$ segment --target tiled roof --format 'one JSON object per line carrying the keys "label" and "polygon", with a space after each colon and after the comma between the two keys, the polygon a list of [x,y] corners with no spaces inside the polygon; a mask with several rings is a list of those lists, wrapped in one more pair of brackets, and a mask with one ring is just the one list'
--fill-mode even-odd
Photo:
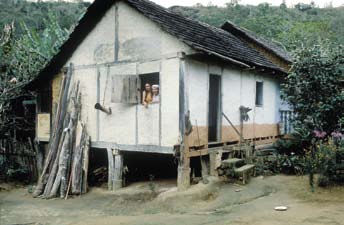
{"label": "tiled roof", "polygon": [[[267,59],[256,50],[252,48],[232,34],[222,29],[194,20],[184,17],[150,1],[146,0],[125,0],[128,4],[136,9],[152,21],[156,23],[165,31],[174,36],[191,47],[204,53],[216,56],[229,61],[233,63],[255,67],[263,67],[278,71],[284,72],[284,70]],[[56,74],[65,64],[79,45],[98,23],[106,12],[117,0],[95,0],[88,8],[86,12],[77,25],[66,42],[60,47],[60,51],[56,54],[38,76],[36,80],[45,79],[49,79],[44,74]]]}
{"label": "tiled roof", "polygon": [[229,32],[234,35],[239,35],[249,39],[257,44],[270,51],[274,53],[279,57],[288,62],[291,62],[292,60],[288,53],[283,47],[272,41],[269,41],[263,38],[258,36],[252,32],[244,28],[242,28],[229,21],[226,22],[226,23],[222,25],[222,29],[223,29]]}

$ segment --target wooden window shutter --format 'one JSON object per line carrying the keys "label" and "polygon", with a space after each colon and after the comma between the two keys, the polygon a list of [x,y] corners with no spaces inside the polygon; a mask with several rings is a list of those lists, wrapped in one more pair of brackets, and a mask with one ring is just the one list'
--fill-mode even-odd
{"label": "wooden window shutter", "polygon": [[116,103],[120,103],[135,104],[139,103],[139,98],[138,94],[139,94],[138,88],[140,87],[139,80],[138,76],[134,75],[116,75],[112,77],[112,91],[111,102]]}

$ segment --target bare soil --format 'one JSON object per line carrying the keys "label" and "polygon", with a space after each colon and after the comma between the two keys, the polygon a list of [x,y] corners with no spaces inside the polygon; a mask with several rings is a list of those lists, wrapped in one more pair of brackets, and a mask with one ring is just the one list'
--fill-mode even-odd
{"label": "bare soil", "polygon": [[[48,200],[32,198],[28,191],[29,187],[0,189],[0,225],[19,224],[71,224],[75,225],[102,224],[160,225],[179,224],[185,225],[200,224],[206,224],[273,225],[296,224],[315,225],[319,224],[334,225],[344,225],[344,187],[335,187],[323,189],[318,188],[314,194],[309,190],[307,177],[281,176],[264,177],[253,178],[248,185],[244,186],[237,184],[226,184],[213,177],[208,184],[200,183],[191,187],[187,192],[177,192],[174,181],[169,180],[163,181],[135,183],[117,192],[110,192],[101,188],[94,188],[86,195],[65,200],[58,199]],[[288,211],[281,212],[275,211],[274,206],[288,206]]]}

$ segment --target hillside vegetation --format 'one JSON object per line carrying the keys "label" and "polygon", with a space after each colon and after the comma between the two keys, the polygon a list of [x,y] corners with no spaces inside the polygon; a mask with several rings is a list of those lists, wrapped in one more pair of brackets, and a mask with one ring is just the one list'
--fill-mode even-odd
{"label": "hillside vegetation", "polygon": [[48,12],[54,13],[58,23],[62,28],[68,29],[79,20],[90,3],[86,2],[79,1],[79,3],[70,3],[59,1],[50,1],[44,2],[40,1],[36,2],[32,2],[24,0],[0,0],[0,25],[1,29],[7,24],[14,22],[16,30],[15,34],[16,38],[25,33],[25,29],[22,27],[22,23],[25,23],[29,29],[39,31],[43,31],[46,27],[44,21],[48,19]]}
{"label": "hillside vegetation", "polygon": [[272,6],[266,3],[261,4],[257,6],[243,5],[232,3],[228,3],[226,7],[219,7],[211,5],[203,6],[199,4],[193,7],[182,7],[176,6],[171,8],[173,11],[188,17],[195,19],[217,26],[221,26],[224,22],[228,20],[240,26],[248,29],[266,38],[283,44],[287,49],[291,50],[300,45],[300,44],[311,45],[319,41],[319,39],[327,39],[333,42],[344,44],[344,7],[334,8],[330,6],[326,8],[318,8],[313,4],[298,4],[293,8],[287,8],[283,3],[279,6]]}
{"label": "hillside vegetation", "polygon": [[[196,19],[217,26],[221,26],[225,21],[229,20],[262,36],[281,43],[288,49],[292,49],[298,44],[303,43],[307,45],[311,45],[319,39],[329,39],[331,42],[344,43],[344,7],[333,8],[330,4],[327,8],[318,8],[313,4],[298,4],[293,8],[288,8],[283,3],[279,6],[272,6],[266,3],[263,3],[257,6],[245,5],[241,5],[235,0],[229,0],[225,7],[219,7],[210,4],[206,6],[199,4],[192,7],[184,7],[176,6],[170,8],[175,12],[191,18]],[[70,29],[80,18],[90,3],[80,0],[75,3],[69,3],[61,1],[41,2],[29,2],[25,0],[0,0],[0,27],[4,27],[4,25],[14,21],[16,30],[15,35],[17,38],[25,32],[20,24],[24,22],[29,29],[33,29],[39,31],[43,31],[45,27],[44,20],[48,19],[48,12],[52,12],[55,16],[59,25],[64,29]]]}

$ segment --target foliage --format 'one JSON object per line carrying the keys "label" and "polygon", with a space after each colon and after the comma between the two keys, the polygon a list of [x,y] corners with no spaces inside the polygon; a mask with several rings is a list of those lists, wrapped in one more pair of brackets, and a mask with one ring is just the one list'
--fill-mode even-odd
{"label": "foliage", "polygon": [[286,174],[290,174],[297,175],[299,176],[304,174],[306,166],[306,161],[304,156],[303,155],[299,155],[293,154],[289,155],[283,154],[285,155],[279,155],[278,160],[278,164],[279,172]]}
{"label": "foliage", "polygon": [[289,151],[279,151],[281,152],[275,151],[269,152],[269,154],[257,156],[255,161],[256,171],[257,174],[266,175],[271,175],[280,173],[296,175],[303,175],[305,171],[306,164],[304,155],[298,155],[293,152]]}
{"label": "foliage", "polygon": [[14,36],[18,38],[27,33],[26,28],[19,25],[24,22],[30,30],[34,30],[39,33],[45,29],[46,25],[44,21],[48,18],[47,16],[47,12],[54,12],[55,17],[56,15],[57,23],[64,29],[69,29],[72,25],[76,23],[90,2],[74,1],[74,3],[69,3],[65,1],[39,1],[35,2],[26,0],[0,0],[0,27],[4,27],[4,25],[12,23],[14,20],[14,26],[18,28]]}
{"label": "foliage", "polygon": [[69,33],[67,29],[61,28],[57,21],[56,17],[53,13],[49,13],[48,18],[43,21],[45,26],[44,30],[39,33],[34,30],[30,30],[25,23],[22,23],[23,30],[25,30],[25,34],[15,41],[15,45],[12,52],[12,59],[11,64],[9,67],[9,73],[15,76],[19,83],[31,80],[42,68],[51,58],[51,57],[57,53],[58,49],[66,39]]}
{"label": "foliage", "polygon": [[296,132],[295,134],[291,134],[290,137],[285,138],[281,138],[277,140],[274,144],[274,146],[277,150],[277,152],[281,155],[290,155],[294,154],[298,155],[302,155],[304,154],[303,147],[306,144],[302,142],[302,140]]}
{"label": "foliage", "polygon": [[[1,136],[9,132],[14,125],[13,120],[16,116],[16,110],[18,105],[14,104],[15,100],[21,97],[32,98],[32,93],[28,92],[22,88],[26,83],[33,79],[53,55],[57,53],[58,49],[68,36],[68,30],[61,28],[57,22],[55,15],[49,12],[47,19],[43,21],[45,25],[45,27],[43,31],[39,33],[34,30],[30,30],[25,23],[22,23],[22,29],[26,31],[21,37],[16,39],[14,34],[15,30],[13,24],[5,26],[1,36],[0,45],[1,68],[0,75],[0,136]],[[27,126],[27,121],[22,121],[26,124],[15,123],[18,128]]]}
{"label": "foliage", "polygon": [[289,50],[295,49],[303,44],[309,46],[317,42],[319,38],[324,39],[328,39],[332,42],[340,44],[344,44],[344,39],[342,38],[344,34],[344,18],[343,7],[333,8],[334,7],[319,8],[312,4],[298,4],[293,8],[288,8],[283,3],[279,6],[272,6],[266,3],[259,4],[258,6],[246,5],[241,5],[236,1],[232,1],[225,6],[227,7],[205,6],[198,4],[193,7],[174,7],[171,9],[182,15],[208,23],[217,26],[221,26],[225,21],[229,20],[242,27],[246,28],[259,35],[268,39],[280,43]]}
{"label": "foliage", "polygon": [[344,79],[344,55],[343,46],[333,45],[326,43],[309,47],[303,47],[296,50],[294,56],[294,62],[291,70],[282,87],[282,96],[292,107],[297,116],[293,119],[296,130],[303,134],[309,141],[312,135],[312,131],[317,130],[323,131],[329,134],[333,131],[343,129],[342,123],[344,114],[344,92],[340,81]]}
{"label": "foliage", "polygon": [[311,187],[314,191],[314,177],[312,177],[312,173],[319,173],[318,184],[320,186],[326,186],[333,182],[343,181],[344,174],[339,174],[336,172],[340,169],[344,172],[344,164],[343,166],[344,158],[344,143],[342,138],[340,142],[334,141],[335,137],[332,137],[327,140],[325,139],[314,139],[312,148],[306,151],[306,168],[310,173],[310,183]]}

